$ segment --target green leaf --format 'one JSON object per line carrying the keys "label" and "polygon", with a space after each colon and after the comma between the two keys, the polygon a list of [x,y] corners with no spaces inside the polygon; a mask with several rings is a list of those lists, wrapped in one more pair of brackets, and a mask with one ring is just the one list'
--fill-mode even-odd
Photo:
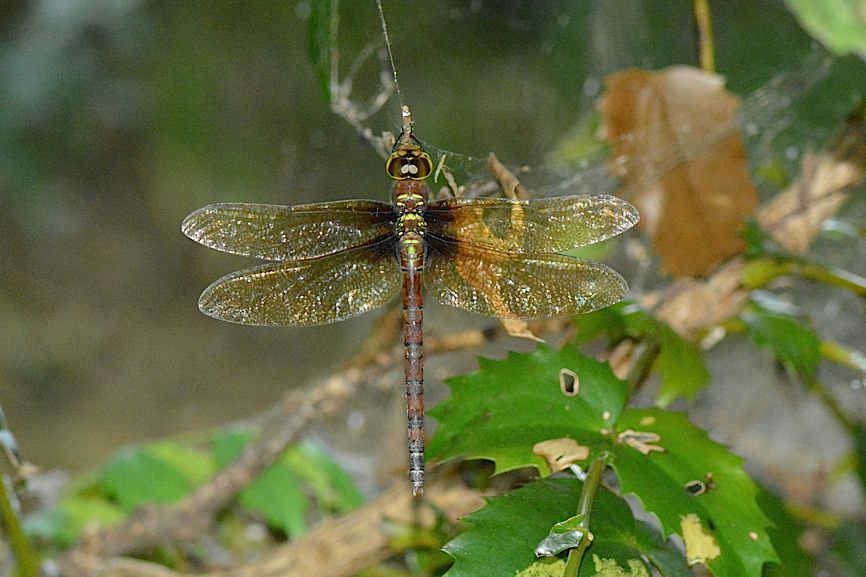
{"label": "green leaf", "polygon": [[331,50],[337,50],[336,39],[332,34],[332,26],[335,30],[338,17],[339,0],[312,0],[310,4],[310,14],[307,26],[307,52],[320,86],[327,100],[330,101],[332,97],[330,90]]}
{"label": "green leaf", "polygon": [[[296,537],[306,532],[308,528],[306,519],[309,508],[309,501],[302,488],[300,479],[284,454],[239,494],[239,501],[241,505],[251,511],[261,514],[268,524],[283,531],[289,536]],[[233,429],[225,432],[214,439],[213,450],[216,462],[223,466],[232,462],[254,437],[253,432],[245,429]]]}
{"label": "green leaf", "polygon": [[660,325],[661,345],[659,356],[657,362],[657,369],[661,376],[661,387],[656,403],[659,407],[665,407],[678,397],[682,396],[689,400],[693,399],[698,390],[704,387],[708,384],[710,377],[699,348],[679,336],[676,332],[666,325]]}
{"label": "green leaf", "polygon": [[[470,528],[443,548],[456,562],[446,574],[447,577],[477,577],[495,575],[562,575],[563,558],[537,559],[534,553],[535,546],[544,539],[555,524],[575,514],[582,484],[574,478],[538,481],[505,496],[490,498],[485,507],[465,518]],[[594,538],[581,563],[579,576],[605,575],[604,570],[612,571],[611,567],[617,566],[628,572],[621,575],[650,575],[650,570],[641,557],[642,553],[653,560],[654,550],[640,550],[636,545],[647,541],[638,537],[636,524],[628,504],[603,488],[596,496],[590,526]],[[611,571],[606,575],[617,575]]]}
{"label": "green leaf", "polygon": [[[441,424],[430,444],[430,453],[439,458],[465,457],[493,459],[497,472],[533,465],[544,475],[551,469],[532,449],[538,441],[567,438],[597,454],[601,449],[614,452],[613,468],[617,472],[623,492],[636,494],[648,511],[659,518],[664,538],[676,533],[692,546],[695,560],[703,558],[716,576],[757,577],[764,562],[777,560],[767,533],[769,522],[754,500],[758,490],[742,469],[741,460],[711,440],[682,415],[655,409],[623,409],[626,386],[612,375],[608,366],[568,349],[558,352],[541,347],[533,354],[512,354],[502,361],[482,360],[478,373],[449,379],[453,396],[433,411]],[[577,396],[566,396],[559,388],[559,369],[574,370],[581,384]],[[686,490],[686,484],[703,482],[708,489],[697,497]],[[566,514],[553,522],[570,517]]]}
{"label": "green leaf", "polygon": [[[161,443],[157,445],[127,448],[112,456],[103,466],[99,474],[98,482],[111,495],[115,498],[124,510],[130,511],[140,504],[147,502],[163,503],[177,501],[187,494],[193,486],[202,480],[201,472],[209,467],[204,463],[202,454],[178,444],[170,443]],[[190,465],[179,465],[186,460]]]}
{"label": "green leaf", "polygon": [[[717,577],[740,577],[759,576],[764,563],[778,561],[767,531],[770,522],[756,503],[757,487],[742,469],[741,459],[708,438],[707,434],[690,423],[684,414],[666,412],[656,409],[629,409],[617,425],[619,432],[630,430],[657,436],[657,440],[649,444],[664,450],[651,450],[645,454],[629,443],[617,443],[613,465],[617,474],[623,494],[633,494],[641,501],[645,509],[658,518],[665,536],[676,533],[685,541],[687,548],[696,547],[693,558],[701,558]],[[693,482],[703,482],[709,487],[703,494],[693,495],[684,486]]]}
{"label": "green leaf", "polygon": [[289,463],[298,475],[314,492],[317,500],[323,508],[341,513],[346,513],[358,507],[363,503],[364,499],[353,478],[349,475],[326,453],[312,443],[303,443],[288,449],[286,456]]}
{"label": "green leaf", "polygon": [[[351,478],[327,455],[311,444],[290,446],[280,458],[240,494],[239,499],[242,506],[263,516],[269,524],[294,537],[301,535],[308,530],[307,519],[311,504],[306,486],[313,490],[321,509],[348,512],[363,503],[363,497]],[[254,432],[243,429],[233,429],[225,432],[214,439],[213,452],[217,463],[224,466],[231,462],[254,437]]]}
{"label": "green leaf", "polygon": [[861,486],[861,490],[866,494],[866,425],[861,423],[853,425],[852,434],[854,445],[855,470]]}
{"label": "green leaf", "polygon": [[585,514],[579,514],[557,523],[551,528],[548,534],[535,549],[536,556],[553,556],[569,549],[578,547],[581,542],[587,538],[588,533],[579,526],[585,518]]}
{"label": "green leaf", "polygon": [[769,347],[781,363],[788,369],[798,374],[807,381],[815,377],[820,356],[820,341],[812,331],[806,328],[790,315],[769,310],[752,302],[739,314],[751,338],[760,346]]}
{"label": "green leaf", "polygon": [[231,463],[240,453],[244,447],[255,438],[255,433],[249,429],[233,428],[221,432],[213,439],[211,449],[216,465],[220,469]]}
{"label": "green leaf", "polygon": [[125,518],[126,514],[121,508],[101,497],[83,496],[72,496],[63,499],[58,506],[50,510],[27,518],[24,524],[24,530],[31,537],[41,539],[65,547],[75,543],[84,527],[92,523],[97,523],[104,527],[110,526],[118,523]]}
{"label": "green leaf", "polygon": [[239,500],[244,507],[262,514],[269,524],[282,530],[291,537],[297,537],[304,534],[308,528],[306,519],[310,505],[297,474],[284,457],[278,460],[253,482],[241,492]]}
{"label": "green leaf", "polygon": [[839,55],[851,53],[859,55],[861,59],[866,59],[866,3],[862,0],[787,0],[788,5],[806,31],[833,52]]}
{"label": "green leaf", "polygon": [[637,520],[637,530],[635,535],[637,547],[641,550],[664,577],[694,577],[694,573],[689,567],[679,547],[669,540],[666,542],[656,527],[646,522]]}
{"label": "green leaf", "polygon": [[833,555],[845,574],[855,577],[866,577],[866,549],[863,545],[866,541],[866,525],[853,521],[844,521],[837,531],[832,548]]}
{"label": "green leaf", "polygon": [[787,512],[783,503],[778,497],[766,489],[762,487],[757,497],[757,501],[762,510],[766,513],[773,525],[768,531],[773,545],[780,559],[780,563],[769,563],[764,568],[763,577],[811,577],[814,573],[814,561],[798,544],[805,527],[798,522]]}
{"label": "green leaf", "polygon": [[577,344],[588,342],[602,336],[606,336],[610,342],[618,342],[625,338],[639,339],[656,334],[658,325],[657,321],[636,303],[628,301],[622,301],[611,306],[589,313],[580,315],[575,318],[578,330],[575,340]]}
{"label": "green leaf", "polygon": [[[607,447],[608,443],[598,432],[617,420],[623,409],[626,390],[625,384],[614,377],[608,365],[587,357],[572,348],[556,352],[543,346],[531,354],[511,354],[503,361],[479,359],[480,370],[473,374],[455,377],[446,381],[452,391],[450,398],[429,413],[438,419],[440,425],[427,450],[432,458],[448,459],[459,457],[489,459],[495,461],[496,473],[533,465],[546,474],[551,471],[545,460],[532,452],[532,446],[539,442],[566,437],[579,440],[582,445]],[[560,390],[560,372],[564,368],[577,374],[580,385],[578,395],[568,396]]]}
{"label": "green leaf", "polygon": [[699,348],[681,337],[667,325],[655,319],[639,305],[629,302],[621,302],[609,307],[576,318],[578,332],[574,343],[579,344],[593,340],[603,335],[611,342],[615,343],[627,338],[638,340],[649,340],[660,343],[659,354],[655,367],[661,377],[661,389],[656,404],[664,408],[679,396],[692,400],[696,392],[708,384],[710,375],[705,365]]}

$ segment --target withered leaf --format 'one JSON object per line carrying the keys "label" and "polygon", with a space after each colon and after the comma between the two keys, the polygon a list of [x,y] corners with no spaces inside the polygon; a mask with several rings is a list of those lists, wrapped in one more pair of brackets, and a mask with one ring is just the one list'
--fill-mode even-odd
{"label": "withered leaf", "polygon": [[745,243],[739,236],[745,220],[756,210],[758,196],[747,169],[746,154],[735,116],[741,100],[725,90],[723,78],[691,67],[675,66],[656,73],[633,69],[610,76],[605,81],[605,93],[600,104],[603,117],[602,134],[612,146],[614,165],[627,190],[635,190],[632,200],[641,213],[640,226],[650,235],[655,252],[660,256],[662,270],[675,276],[695,276],[707,274],[723,260],[742,251]]}

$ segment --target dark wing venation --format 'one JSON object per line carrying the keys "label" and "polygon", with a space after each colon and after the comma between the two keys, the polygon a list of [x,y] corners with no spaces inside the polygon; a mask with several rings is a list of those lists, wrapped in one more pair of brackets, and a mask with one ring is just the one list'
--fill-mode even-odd
{"label": "dark wing venation", "polygon": [[275,261],[309,259],[338,252],[369,243],[384,235],[393,234],[394,212],[390,205],[377,201],[353,200],[294,206],[236,203],[213,204],[195,211],[183,221],[182,230],[186,236],[206,246],[225,252]]}
{"label": "dark wing venation", "polygon": [[431,238],[430,247],[430,260],[424,272],[425,291],[442,303],[483,315],[512,319],[527,319],[568,316],[591,311],[613,304],[621,299],[628,290],[626,282],[617,272],[602,264],[557,254],[512,254],[481,248],[464,243],[446,243]]}
{"label": "dark wing venation", "polygon": [[480,247],[491,248],[502,252],[523,254],[553,252],[560,252],[601,241],[617,235],[635,225],[639,219],[638,211],[630,204],[616,197],[607,195],[575,195],[524,201],[495,198],[481,199],[446,199],[432,203],[426,214],[429,235],[443,239],[450,239]]}
{"label": "dark wing venation", "polygon": [[232,273],[212,283],[202,294],[199,300],[199,307],[202,312],[220,320],[251,325],[320,325],[344,320],[364,313],[387,303],[400,290],[402,279],[392,242],[380,242],[373,245],[352,249],[333,255],[304,261],[272,263]]}

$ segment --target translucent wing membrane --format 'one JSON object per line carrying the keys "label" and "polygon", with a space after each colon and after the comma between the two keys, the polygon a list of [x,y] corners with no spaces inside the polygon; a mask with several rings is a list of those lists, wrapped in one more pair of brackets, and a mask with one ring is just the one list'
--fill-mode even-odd
{"label": "translucent wing membrane", "polygon": [[639,218],[636,209],[628,203],[612,196],[604,195],[578,195],[525,201],[502,199],[448,199],[432,203],[426,214],[430,236],[446,239],[450,238],[478,247],[490,248],[501,252],[525,254],[563,251],[608,239],[634,226]]}
{"label": "translucent wing membrane", "polygon": [[424,274],[426,291],[441,303],[470,311],[481,315],[515,319],[525,319],[566,316],[590,311],[610,305],[621,299],[627,291],[627,286],[620,274],[601,264],[556,254],[512,254],[481,248],[465,243],[453,243],[430,239],[431,258]]}
{"label": "translucent wing membrane", "polygon": [[392,242],[380,242],[374,245],[358,248],[321,258],[292,262],[268,264],[232,273],[216,281],[204,291],[199,300],[199,310],[210,316],[230,322],[254,325],[320,325],[344,320],[364,313],[387,303],[400,290],[402,279]]}
{"label": "translucent wing membrane", "polygon": [[354,200],[295,206],[296,207],[242,203],[213,204],[195,211],[183,221],[182,230],[188,237],[206,246],[225,252],[275,261],[311,259],[366,244],[384,235],[393,234],[394,212],[390,205],[378,201]]}

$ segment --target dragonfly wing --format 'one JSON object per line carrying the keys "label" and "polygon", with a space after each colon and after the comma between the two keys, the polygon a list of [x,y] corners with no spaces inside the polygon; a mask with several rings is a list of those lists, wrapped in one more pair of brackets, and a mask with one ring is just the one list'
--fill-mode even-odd
{"label": "dragonfly wing", "polygon": [[523,201],[496,198],[482,199],[446,199],[432,203],[426,214],[429,235],[509,253],[535,253],[560,252],[601,241],[617,235],[635,225],[639,219],[638,211],[630,204],[616,197],[607,195],[576,195]]}
{"label": "dragonfly wing", "polygon": [[225,252],[275,261],[311,259],[363,245],[393,231],[394,213],[390,205],[378,201],[353,200],[294,206],[286,206],[240,203],[213,204],[195,211],[183,221],[182,230],[186,236],[206,246]]}
{"label": "dragonfly wing", "polygon": [[232,273],[214,282],[202,294],[199,300],[199,307],[202,312],[217,319],[249,325],[320,325],[339,321],[359,315],[385,304],[399,291],[402,279],[392,243],[382,242],[311,260],[268,264]]}
{"label": "dragonfly wing", "polygon": [[627,284],[617,272],[602,264],[557,254],[511,254],[481,248],[463,243],[444,243],[431,240],[431,259],[425,270],[425,290],[441,303],[470,311],[482,315],[513,319],[528,319],[566,316],[591,311],[613,304],[621,299],[627,291]]}

